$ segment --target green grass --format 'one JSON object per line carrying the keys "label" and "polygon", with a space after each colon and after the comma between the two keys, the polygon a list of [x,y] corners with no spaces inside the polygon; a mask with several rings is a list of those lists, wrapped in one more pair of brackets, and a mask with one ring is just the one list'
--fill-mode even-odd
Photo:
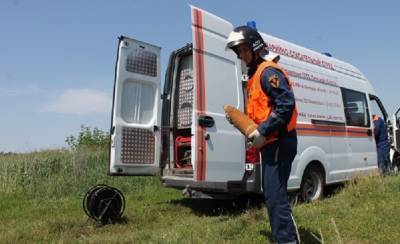
{"label": "green grass", "polygon": [[[0,156],[0,243],[29,243],[33,242],[92,243],[267,243],[271,241],[271,233],[264,206],[259,201],[245,209],[240,208],[231,201],[201,200],[191,200],[182,197],[180,191],[162,187],[158,177],[110,177],[106,175],[108,155],[102,151],[87,151],[73,152],[62,151],[46,151],[27,154]],[[319,243],[316,238],[322,239],[327,243],[394,243],[400,238],[399,227],[400,212],[398,210],[400,195],[400,177],[393,176],[389,177],[372,176],[352,181],[338,192],[325,200],[310,204],[299,204],[294,209],[294,214],[304,243]],[[126,209],[124,215],[127,220],[127,224],[116,224],[99,227],[92,221],[87,218],[82,209],[82,199],[88,189],[97,183],[104,183],[121,189],[126,199]]]}

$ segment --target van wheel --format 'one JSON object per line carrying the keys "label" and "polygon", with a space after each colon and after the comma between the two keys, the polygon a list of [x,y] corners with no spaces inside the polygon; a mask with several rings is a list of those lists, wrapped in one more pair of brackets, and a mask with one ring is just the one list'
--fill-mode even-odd
{"label": "van wheel", "polygon": [[314,165],[312,165],[307,167],[303,176],[301,185],[300,189],[300,193],[301,199],[305,202],[312,202],[321,199],[323,195],[324,185],[325,184],[323,172],[321,168]]}
{"label": "van wheel", "polygon": [[392,174],[396,175],[399,174],[400,166],[400,155],[395,155],[393,158],[392,162],[393,162],[390,171],[391,169]]}

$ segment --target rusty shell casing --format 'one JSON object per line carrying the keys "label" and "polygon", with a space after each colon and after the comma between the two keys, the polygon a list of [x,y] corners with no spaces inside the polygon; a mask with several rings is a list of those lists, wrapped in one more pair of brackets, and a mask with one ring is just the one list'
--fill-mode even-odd
{"label": "rusty shell casing", "polygon": [[225,113],[229,116],[233,124],[241,133],[247,137],[256,129],[257,129],[257,124],[252,120],[245,114],[239,110],[232,106],[228,105],[224,105],[224,109]]}

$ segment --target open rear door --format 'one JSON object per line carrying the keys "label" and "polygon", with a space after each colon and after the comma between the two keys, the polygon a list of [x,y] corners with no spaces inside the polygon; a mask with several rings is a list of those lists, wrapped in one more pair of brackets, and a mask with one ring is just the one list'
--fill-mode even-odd
{"label": "open rear door", "polygon": [[155,175],[159,169],[160,139],[160,48],[153,45],[125,37],[119,37],[118,54],[116,63],[111,132],[109,175]]}
{"label": "open rear door", "polygon": [[229,104],[243,111],[243,94],[241,78],[242,74],[241,63],[233,52],[225,50],[226,40],[233,28],[232,24],[218,17],[198,8],[191,6],[192,20],[193,54],[194,78],[194,122],[192,128],[192,162],[194,166],[195,181],[234,181],[241,180],[245,171],[245,139],[243,135],[225,120],[223,105]]}

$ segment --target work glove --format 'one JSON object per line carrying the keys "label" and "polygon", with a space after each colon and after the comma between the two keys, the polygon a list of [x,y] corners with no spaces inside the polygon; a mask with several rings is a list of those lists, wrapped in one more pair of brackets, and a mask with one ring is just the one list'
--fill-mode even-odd
{"label": "work glove", "polygon": [[226,120],[231,124],[233,124],[232,120],[228,114],[226,112],[225,114]]}
{"label": "work glove", "polygon": [[248,145],[255,148],[259,149],[260,148],[264,145],[266,139],[263,135],[262,136],[256,128],[249,136],[248,139]]}

